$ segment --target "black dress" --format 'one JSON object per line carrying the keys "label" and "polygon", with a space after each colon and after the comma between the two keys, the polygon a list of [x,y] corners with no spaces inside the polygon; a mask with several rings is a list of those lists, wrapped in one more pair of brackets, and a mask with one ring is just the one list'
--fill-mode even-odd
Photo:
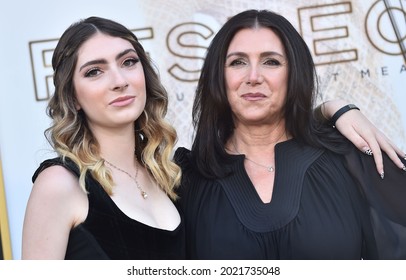
{"label": "black dress", "polygon": [[[276,171],[272,201],[268,203],[262,203],[244,168],[244,155],[229,155],[233,162],[228,165],[234,174],[223,179],[207,179],[197,172],[189,150],[180,147],[176,152],[175,159],[182,167],[183,175],[179,204],[185,214],[187,258],[196,259],[351,259],[406,258],[406,207],[403,206],[406,200],[406,173],[395,166],[385,157],[385,177],[383,181],[376,171],[373,158],[355,150],[345,157],[320,149],[300,145],[293,139],[276,145],[275,150]],[[371,194],[366,194],[365,188],[372,188]]]}
{"label": "black dress", "polygon": [[[71,230],[68,243],[65,259],[89,259],[93,260],[102,259],[114,259],[118,260],[131,259],[185,259],[185,238],[183,218],[181,214],[181,223],[175,230],[171,231],[151,227],[128,217],[117,206],[96,180],[93,179],[91,175],[87,175],[86,180],[86,186],[88,191],[89,209],[88,215],[85,221]],[[40,172],[46,168],[53,165],[62,165],[79,177],[78,167],[71,161],[67,160],[65,164],[60,158],[54,158],[43,162],[33,176],[33,182]]]}

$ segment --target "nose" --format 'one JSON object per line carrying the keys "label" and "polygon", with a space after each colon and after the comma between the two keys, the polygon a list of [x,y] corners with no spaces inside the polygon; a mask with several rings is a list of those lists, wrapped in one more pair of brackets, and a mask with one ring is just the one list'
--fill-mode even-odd
{"label": "nose", "polygon": [[117,71],[112,71],[112,87],[114,91],[121,91],[127,88],[128,87],[128,83],[125,76],[121,72],[120,70],[115,70]]}
{"label": "nose", "polygon": [[123,84],[119,86],[118,85],[114,87],[114,89],[112,90],[118,91],[122,91],[128,87],[128,83],[124,84]]}
{"label": "nose", "polygon": [[249,68],[249,71],[247,79],[247,83],[248,85],[252,85],[261,84],[264,80],[264,78],[262,74],[260,69],[257,68],[259,67],[254,65]]}

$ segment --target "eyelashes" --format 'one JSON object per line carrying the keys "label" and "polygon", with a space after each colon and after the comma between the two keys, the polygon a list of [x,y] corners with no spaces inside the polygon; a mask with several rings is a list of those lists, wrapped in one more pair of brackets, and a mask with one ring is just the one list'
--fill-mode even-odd
{"label": "eyelashes", "polygon": [[[226,66],[231,67],[236,67],[248,65],[249,63],[246,59],[240,58],[239,59],[235,59],[230,61],[231,62],[226,63]],[[264,65],[274,67],[282,65],[282,63],[277,59],[272,58],[262,59],[261,64]]]}
{"label": "eyelashes", "polygon": [[242,60],[237,60],[239,59],[235,60],[234,60],[227,64],[229,66],[236,66],[244,65],[248,64],[246,63]]}
{"label": "eyelashes", "polygon": [[[103,73],[103,67],[99,66],[93,66],[84,73],[84,77],[87,78],[95,77]],[[121,62],[121,67],[128,68],[130,68],[140,62],[140,59],[137,57],[130,57],[132,58],[128,58],[124,59],[122,63]],[[107,65],[107,62],[103,62],[102,65]]]}
{"label": "eyelashes", "polygon": [[140,62],[140,59],[138,58],[129,58],[123,61],[123,65],[126,66],[130,67],[134,65],[139,62]]}
{"label": "eyelashes", "polygon": [[95,67],[96,68],[91,68],[91,69],[85,72],[84,77],[94,77],[101,73],[101,70],[99,68]]}

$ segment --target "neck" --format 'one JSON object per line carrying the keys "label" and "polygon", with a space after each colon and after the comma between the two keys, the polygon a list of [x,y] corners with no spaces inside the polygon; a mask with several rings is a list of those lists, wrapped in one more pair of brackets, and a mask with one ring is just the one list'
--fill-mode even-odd
{"label": "neck", "polygon": [[227,148],[232,151],[235,145],[241,153],[251,153],[255,154],[269,151],[273,151],[274,147],[276,143],[285,141],[291,137],[286,133],[285,123],[284,120],[281,120],[273,125],[267,125],[252,127],[237,125],[231,138],[229,139],[234,143],[228,143]]}
{"label": "neck", "polygon": [[117,163],[119,162],[122,164],[122,168],[128,168],[134,166],[135,153],[135,137],[134,130],[133,126],[129,129],[117,131],[115,130],[110,130],[98,131],[94,134],[100,146],[101,157],[102,157],[113,163]]}

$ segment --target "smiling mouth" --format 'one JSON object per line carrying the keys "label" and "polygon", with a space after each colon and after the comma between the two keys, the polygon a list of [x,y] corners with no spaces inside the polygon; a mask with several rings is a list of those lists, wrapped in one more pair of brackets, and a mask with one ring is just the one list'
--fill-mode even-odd
{"label": "smiling mouth", "polygon": [[248,94],[243,94],[241,97],[246,100],[252,101],[259,100],[266,98],[266,95],[265,95],[261,93],[246,93]]}
{"label": "smiling mouth", "polygon": [[109,103],[109,105],[116,106],[116,107],[120,107],[125,106],[130,104],[135,101],[135,96],[123,96],[125,97],[120,97],[116,99]]}

